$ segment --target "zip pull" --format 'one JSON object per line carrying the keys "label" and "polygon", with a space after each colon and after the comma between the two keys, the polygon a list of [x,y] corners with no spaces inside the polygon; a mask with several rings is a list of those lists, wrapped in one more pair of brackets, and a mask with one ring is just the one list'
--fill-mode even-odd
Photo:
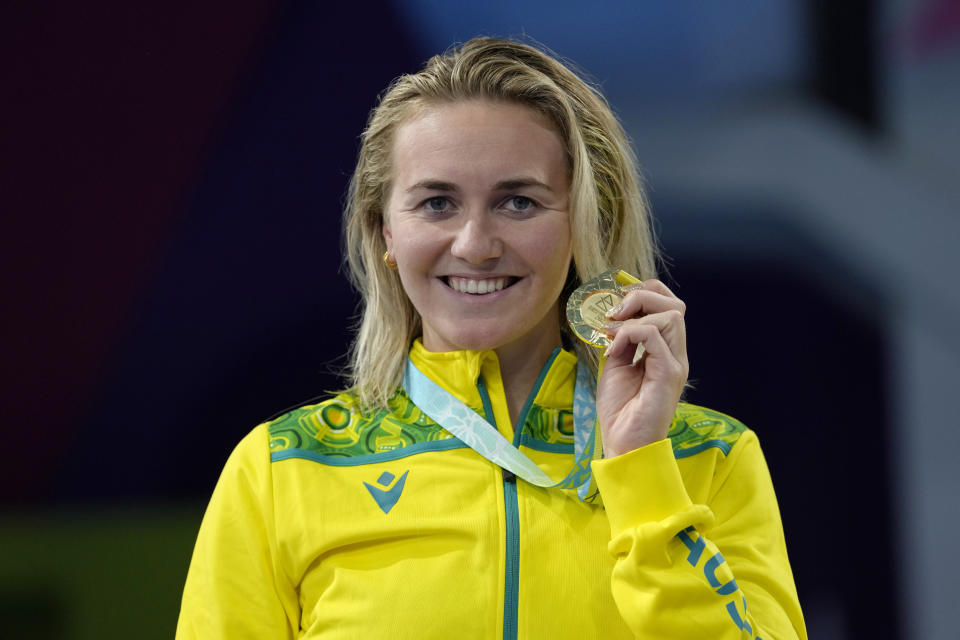
{"label": "zip pull", "polygon": [[505,482],[516,483],[516,475],[511,471],[505,468],[502,469],[503,481]]}

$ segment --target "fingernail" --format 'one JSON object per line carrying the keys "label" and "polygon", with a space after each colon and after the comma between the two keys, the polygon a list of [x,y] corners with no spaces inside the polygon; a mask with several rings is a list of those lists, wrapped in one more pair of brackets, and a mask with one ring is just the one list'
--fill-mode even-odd
{"label": "fingernail", "polygon": [[618,314],[623,308],[623,303],[620,303],[615,306],[611,308],[605,313],[605,317],[610,318]]}
{"label": "fingernail", "polygon": [[606,348],[603,354],[603,357],[608,357],[613,347],[613,343],[610,343]]}
{"label": "fingernail", "polygon": [[614,333],[625,323],[622,321],[609,321],[604,324],[600,329],[609,335]]}
{"label": "fingernail", "polygon": [[644,282],[637,282],[639,283],[634,283],[627,286],[623,288],[623,292],[629,292],[638,290],[642,290],[644,286]]}

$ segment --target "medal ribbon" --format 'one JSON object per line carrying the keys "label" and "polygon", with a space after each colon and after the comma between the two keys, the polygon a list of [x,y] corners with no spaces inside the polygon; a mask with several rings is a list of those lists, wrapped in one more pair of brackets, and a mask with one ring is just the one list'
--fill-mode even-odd
{"label": "medal ribbon", "polygon": [[574,467],[560,482],[555,482],[527,456],[522,453],[500,434],[494,426],[419,370],[408,357],[402,385],[412,402],[428,416],[453,435],[488,460],[532,484],[547,488],[576,489],[581,501],[592,501],[597,495],[590,467],[592,460],[600,457],[601,448],[597,441],[595,396],[589,368],[578,362],[573,408],[574,430]]}

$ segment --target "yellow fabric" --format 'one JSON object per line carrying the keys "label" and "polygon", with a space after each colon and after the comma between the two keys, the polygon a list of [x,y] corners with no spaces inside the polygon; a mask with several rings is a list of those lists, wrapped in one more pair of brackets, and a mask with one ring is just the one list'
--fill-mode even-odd
{"label": "yellow fabric", "polygon": [[[259,425],[240,443],[227,462],[202,523],[184,591],[177,639],[314,638],[504,638],[561,638],[806,638],[773,490],[755,435],[747,429],[727,448],[709,445],[693,454],[666,440],[593,465],[604,507],[580,502],[573,491],[544,489],[516,480],[517,564],[508,568],[508,493],[514,490],[498,468],[468,448],[400,450],[337,460],[330,456],[271,458],[269,424]],[[494,352],[429,353],[417,342],[410,352],[416,366],[474,409],[484,405],[476,380],[482,378],[500,432],[514,437]],[[570,410],[577,359],[561,351],[544,374],[532,403],[540,407]],[[520,448],[553,478],[562,478],[572,464],[571,453],[536,444]],[[506,586],[513,571],[519,571],[515,620],[504,621]],[[400,488],[395,502],[386,513],[372,495]],[[731,602],[753,633],[742,632],[726,607]],[[734,577],[739,588],[721,596],[709,579],[726,586]],[[703,547],[693,564],[690,549]],[[677,535],[690,526],[686,534],[690,548]],[[317,416],[324,403],[306,409]],[[682,404],[678,414],[696,409]],[[725,561],[712,560],[719,549]]]}

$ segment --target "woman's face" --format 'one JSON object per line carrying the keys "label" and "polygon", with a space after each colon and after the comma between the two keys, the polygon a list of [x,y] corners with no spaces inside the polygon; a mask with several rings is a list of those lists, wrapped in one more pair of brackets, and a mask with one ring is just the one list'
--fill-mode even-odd
{"label": "woman's face", "polygon": [[431,106],[404,123],[396,132],[392,158],[393,172],[383,231],[388,249],[396,259],[403,287],[422,319],[424,347],[432,351],[493,349],[561,343],[557,304],[571,261],[568,166],[561,137],[544,117],[522,105],[481,101],[467,101]]}

